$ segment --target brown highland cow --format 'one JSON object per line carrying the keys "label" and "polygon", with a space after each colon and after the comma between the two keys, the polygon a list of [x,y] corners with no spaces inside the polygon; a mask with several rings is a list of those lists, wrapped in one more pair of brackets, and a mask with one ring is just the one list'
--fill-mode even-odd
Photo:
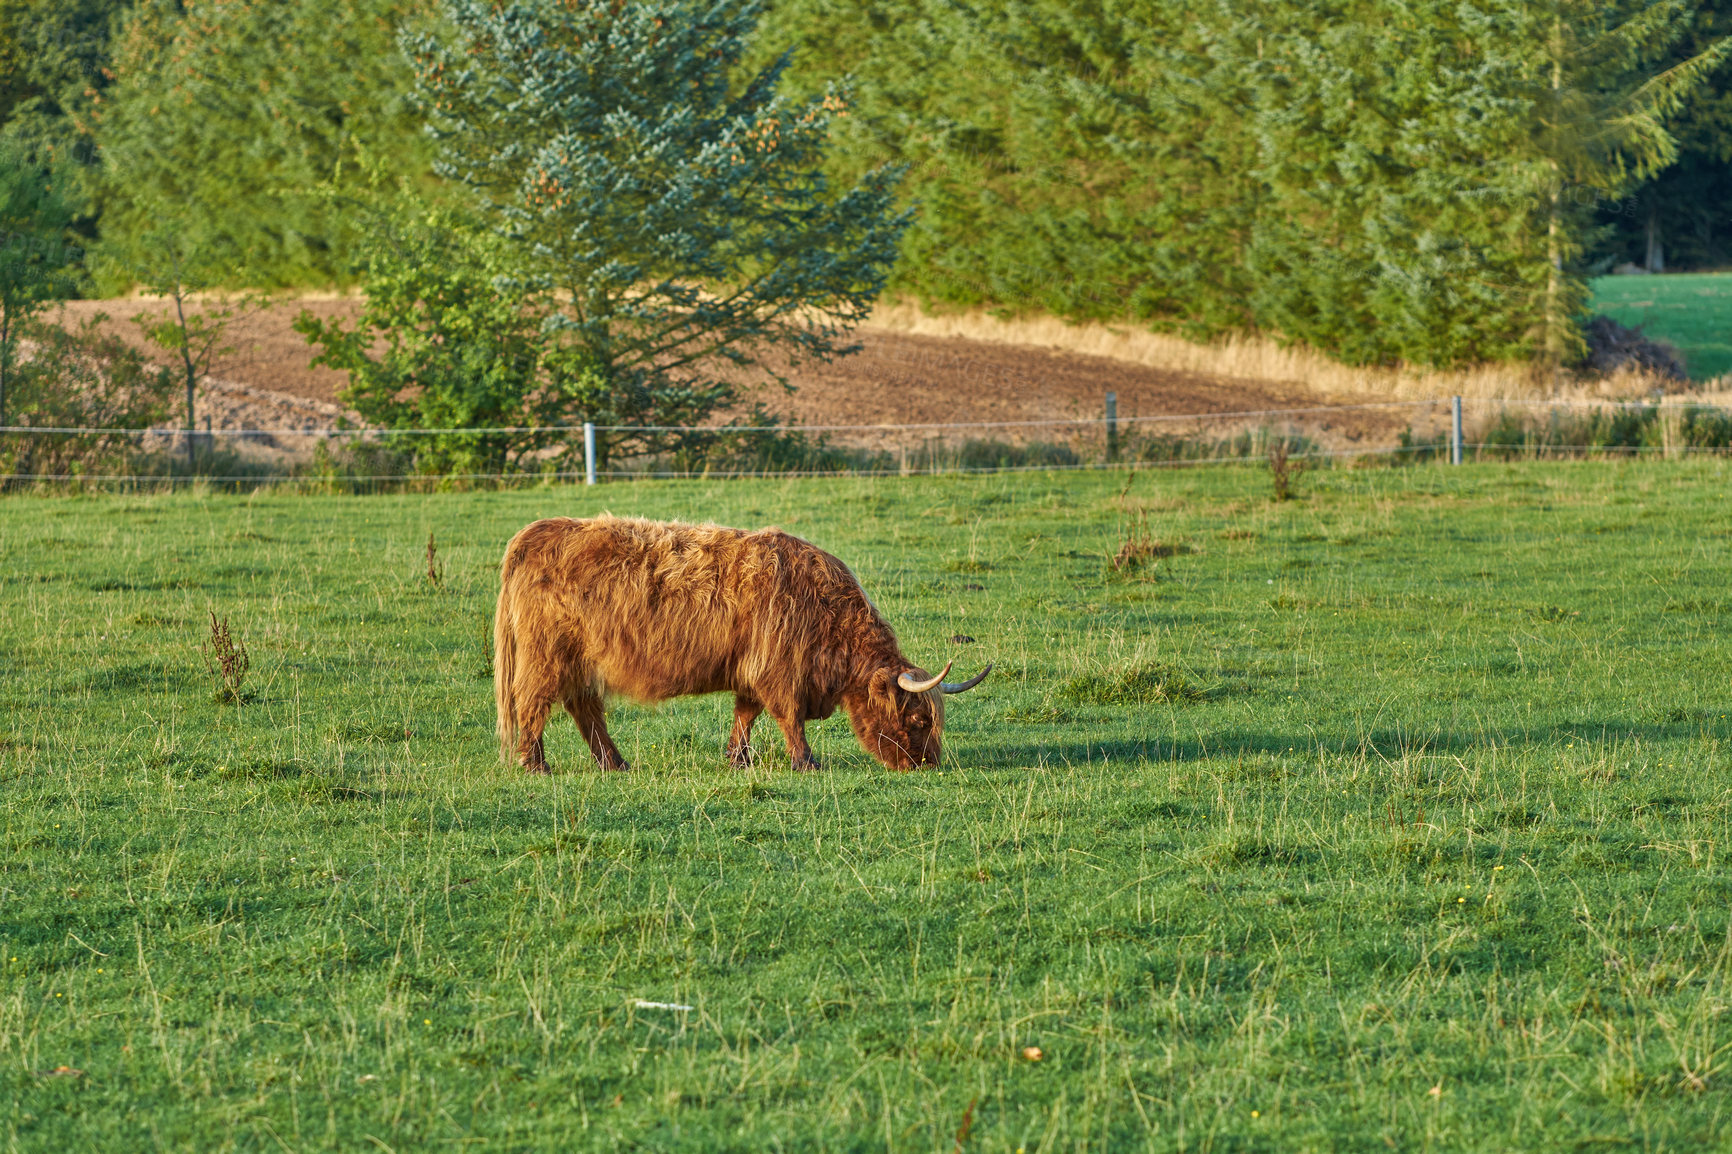
{"label": "brown highland cow", "polygon": [[893,633],[843,562],[809,543],[775,529],[753,531],[605,516],[584,520],[558,518],[535,522],[518,533],[506,548],[495,626],[497,726],[504,757],[538,773],[548,772],[541,735],[554,705],[564,704],[603,769],[628,769],[606,728],[603,696],[612,692],[646,702],[726,690],[735,694],[735,718],[726,753],[736,766],[750,761],[749,733],[758,715],[766,710],[781,728],[795,769],[817,768],[803,730],[807,721],[829,717],[840,704],[864,748],[892,769],[938,763],[945,694],[971,689],[991,670],[956,685],[925,673],[902,656]]}

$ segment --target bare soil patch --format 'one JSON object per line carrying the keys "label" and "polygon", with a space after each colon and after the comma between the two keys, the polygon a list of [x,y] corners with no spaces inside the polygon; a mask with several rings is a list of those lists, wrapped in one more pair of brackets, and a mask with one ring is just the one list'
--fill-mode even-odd
{"label": "bare soil patch", "polygon": [[[1365,402],[1364,396],[1330,397],[1295,382],[1277,383],[1161,369],[1095,356],[1049,349],[865,328],[859,332],[860,352],[832,363],[801,366],[787,374],[797,390],[781,397],[780,390],[761,388],[753,394],[771,408],[807,425],[923,424],[1058,421],[1101,418],[1107,392],[1116,393],[1119,418],[1215,414]],[[1406,424],[1409,415],[1371,409],[1329,414],[1321,421],[1308,421],[1342,442],[1385,442]],[[1069,439],[1075,432],[1062,426],[1008,427],[957,430],[957,434],[1014,442]],[[1219,419],[1158,425],[1159,431],[1180,434],[1223,425]],[[836,439],[861,443],[885,443],[893,437],[859,432]],[[1279,426],[1292,419],[1273,415],[1267,422]]]}
{"label": "bare soil patch", "polygon": [[[360,314],[361,302],[353,297],[328,299],[298,299],[279,303],[232,326],[224,343],[233,349],[213,363],[212,375],[223,380],[293,397],[335,404],[347,375],[310,364],[314,351],[290,325],[303,310],[322,318],[342,317],[352,319]],[[165,313],[170,306],[163,301],[146,298],[69,301],[60,310],[66,324],[78,323],[99,315],[107,316],[103,328],[130,342],[158,363],[173,364],[171,355],[146,341],[134,319],[146,313]]]}
{"label": "bare soil patch", "polygon": [[[1284,382],[1174,370],[1063,350],[867,327],[858,332],[859,352],[829,364],[805,364],[787,371],[794,393],[769,384],[747,387],[746,401],[761,400],[771,411],[808,426],[1032,422],[1101,417],[1106,392],[1116,392],[1120,419],[1185,414],[1211,414],[1365,402],[1372,397],[1321,393],[1298,381]],[[323,318],[359,316],[362,301],[350,297],[283,301],[234,325],[227,343],[234,348],[212,366],[213,427],[312,427],[335,416],[344,374],[310,365],[313,351],[289,325],[303,309]],[[1334,448],[1386,446],[1415,416],[1410,410],[1360,409],[1300,420],[1277,415],[1261,420],[1273,426],[1295,425]],[[146,344],[132,318],[165,307],[155,300],[70,301],[64,308],[67,322],[105,313],[106,326],[165,364],[169,355]],[[1013,426],[954,431],[952,435],[1019,442],[1070,439],[1068,429]],[[909,440],[908,432],[865,429],[830,434],[837,443],[887,448]],[[1225,428],[1219,419],[1159,427],[1177,435]]]}

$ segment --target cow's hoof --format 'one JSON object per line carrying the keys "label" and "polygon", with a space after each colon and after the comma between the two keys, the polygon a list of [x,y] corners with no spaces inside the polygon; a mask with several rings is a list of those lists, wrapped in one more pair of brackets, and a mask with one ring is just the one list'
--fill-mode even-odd
{"label": "cow's hoof", "polygon": [[607,772],[629,772],[631,768],[628,762],[621,761],[602,765],[602,769]]}
{"label": "cow's hoof", "polygon": [[753,760],[753,750],[749,747],[730,748],[727,752],[727,760],[731,766],[742,769],[749,767]]}
{"label": "cow's hoof", "polygon": [[791,763],[794,771],[803,773],[819,771],[821,767],[819,762],[814,758],[806,758],[804,759],[796,759]]}
{"label": "cow's hoof", "polygon": [[543,762],[538,764],[527,764],[523,766],[525,772],[532,775],[552,775],[552,769],[547,763]]}

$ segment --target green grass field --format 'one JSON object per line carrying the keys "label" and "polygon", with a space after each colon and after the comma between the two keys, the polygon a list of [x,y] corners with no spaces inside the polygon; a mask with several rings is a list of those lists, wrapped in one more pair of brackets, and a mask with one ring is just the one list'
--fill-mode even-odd
{"label": "green grass field", "polygon": [[1627,325],[1640,325],[1651,336],[1668,341],[1683,352],[1691,379],[1701,381],[1732,373],[1732,273],[1655,275],[1651,276],[1608,276],[1594,280],[1592,309]]}
{"label": "green grass field", "polygon": [[[980,1151],[1700,1150],[1732,1147],[1732,647],[1732,471],[1725,460],[1333,470],[1305,477],[1302,501],[1271,503],[1266,473],[1240,467],[1138,475],[1103,475],[656,484],[409,497],[73,497],[0,500],[0,1128],[9,1149]],[[943,770],[893,775],[866,759],[840,716],[812,728],[823,773],[789,773],[778,741],[750,773],[725,767],[726,699],[614,710],[613,729],[635,772],[600,776],[563,716],[548,731],[558,777],[530,780],[496,764],[480,641],[504,541],[531,518],[602,510],[790,528],[848,559],[917,659],[1000,670],[952,708]],[[252,654],[252,704],[219,707],[199,652],[209,609],[225,614]],[[1112,571],[1128,505],[1174,550],[1150,574]],[[423,577],[429,532],[447,569],[443,589]]]}

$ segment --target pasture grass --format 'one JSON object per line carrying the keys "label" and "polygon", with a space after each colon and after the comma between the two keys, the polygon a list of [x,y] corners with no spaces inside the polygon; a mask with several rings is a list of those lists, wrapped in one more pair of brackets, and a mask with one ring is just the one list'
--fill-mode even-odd
{"label": "pasture grass", "polygon": [[[1729,882],[1732,470],[1720,460],[1492,464],[1321,471],[1280,504],[1255,468],[1107,475],[667,483],[374,498],[180,495],[5,499],[0,510],[0,1130],[9,1149],[1067,1151],[1699,1150],[1732,1146],[1732,886]],[[481,645],[504,541],[531,518],[600,510],[790,528],[850,561],[916,660],[998,671],[951,707],[942,769],[895,775],[867,760],[840,717],[812,727],[822,773],[792,774],[770,726],[750,772],[723,763],[729,703],[718,697],[610,713],[632,774],[597,774],[568,719],[549,727],[555,777],[532,780],[497,765]],[[251,654],[246,705],[224,704],[199,652],[213,609]],[[1134,574],[1113,568],[1123,526],[1139,512],[1172,551]],[[426,579],[428,535],[437,539],[442,582]]]}
{"label": "pasture grass", "polygon": [[1684,354],[1687,372],[1692,380],[1703,381],[1732,373],[1732,273],[1693,273],[1650,276],[1607,276],[1593,280],[1593,311],[1603,313],[1625,325],[1640,325],[1649,336],[1670,342]]}

